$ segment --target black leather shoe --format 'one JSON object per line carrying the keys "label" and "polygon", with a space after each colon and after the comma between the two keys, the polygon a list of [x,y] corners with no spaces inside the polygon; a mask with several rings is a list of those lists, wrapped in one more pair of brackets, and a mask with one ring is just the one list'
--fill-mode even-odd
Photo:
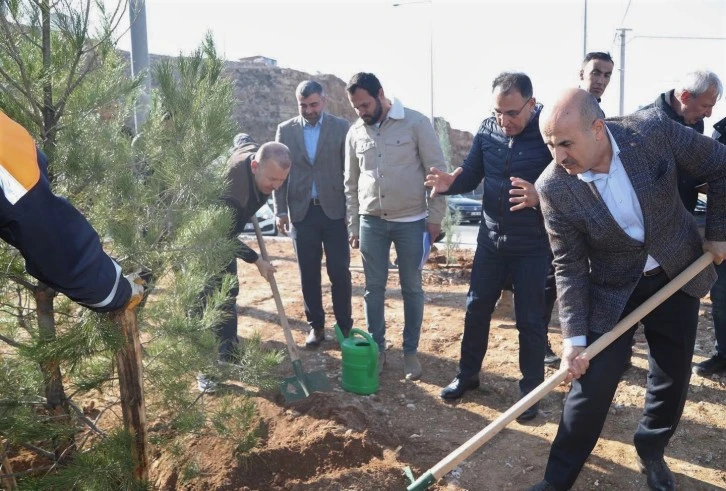
{"label": "black leather shoe", "polygon": [[717,374],[722,372],[726,372],[726,357],[722,357],[717,353],[710,358],[694,365],[692,370],[694,374],[704,377],[708,377],[714,374]]}
{"label": "black leather shoe", "polygon": [[324,329],[311,329],[306,339],[306,347],[318,347],[325,339]]}
{"label": "black leather shoe", "polygon": [[531,487],[526,490],[528,491],[557,491],[557,489],[545,480],[542,480],[542,481]]}
{"label": "black leather shoe", "polygon": [[558,365],[561,360],[553,351],[549,340],[548,339],[545,347],[545,351],[544,364],[549,366]]}
{"label": "black leather shoe", "polygon": [[649,489],[656,491],[676,491],[675,479],[674,475],[667,465],[663,458],[651,459],[643,459],[638,457],[637,461],[640,472],[646,475]]}
{"label": "black leather shoe", "polygon": [[538,415],[539,409],[539,401],[532,406],[526,410],[516,418],[516,421],[520,423],[529,421],[533,419]]}
{"label": "black leather shoe", "polygon": [[441,391],[440,396],[442,399],[453,400],[461,398],[466,391],[478,388],[481,385],[477,374],[476,377],[464,380],[457,377],[447,386]]}

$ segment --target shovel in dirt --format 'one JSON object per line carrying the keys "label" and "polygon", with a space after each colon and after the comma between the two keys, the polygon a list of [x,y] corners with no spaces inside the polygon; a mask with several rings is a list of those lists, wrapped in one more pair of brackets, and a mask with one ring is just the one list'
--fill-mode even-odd
{"label": "shovel in dirt", "polygon": [[[410,468],[406,467],[404,471],[411,484],[407,487],[407,491],[423,491],[449,472],[472,454],[481,446],[492,438],[518,416],[550,392],[567,378],[567,368],[561,368],[482,430],[422,475],[419,479],[415,480]],[[713,256],[710,252],[706,252],[697,260],[632,312],[616,324],[612,330],[602,336],[585,350],[581,354],[591,360],[593,358],[669,297],[681,288],[701,271],[713,262]]]}
{"label": "shovel in dirt", "polygon": [[[308,397],[312,391],[329,392],[333,390],[326,374],[320,371],[306,373],[303,369],[284,309],[274,274],[271,274],[269,280],[283,330],[288,351],[295,376],[284,379],[280,386],[286,402],[293,402]],[[262,257],[265,261],[269,261],[261,230],[256,217],[252,216],[251,220],[255,230]]]}

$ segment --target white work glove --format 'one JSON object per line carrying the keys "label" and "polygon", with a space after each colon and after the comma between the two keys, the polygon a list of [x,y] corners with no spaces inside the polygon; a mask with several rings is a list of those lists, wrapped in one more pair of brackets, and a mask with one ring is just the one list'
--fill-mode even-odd
{"label": "white work glove", "polygon": [[145,283],[137,271],[124,276],[125,279],[129,282],[131,289],[131,297],[123,309],[130,310],[134,308],[144,299],[145,289],[144,287]]}

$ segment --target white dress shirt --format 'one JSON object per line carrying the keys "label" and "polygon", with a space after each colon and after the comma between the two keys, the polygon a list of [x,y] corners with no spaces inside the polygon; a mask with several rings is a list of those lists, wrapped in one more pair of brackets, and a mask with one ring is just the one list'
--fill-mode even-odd
{"label": "white dress shirt", "polygon": [[[598,191],[611,214],[618,224],[628,236],[639,242],[644,242],[645,233],[643,216],[641,207],[631,182],[624,168],[619,156],[619,148],[606,125],[607,134],[612,146],[613,153],[608,173],[596,173],[588,170],[577,176],[580,180],[588,183],[592,182]],[[576,336],[564,340],[565,345],[578,346],[586,346],[586,336]],[[650,271],[660,265],[649,254],[643,271]]]}

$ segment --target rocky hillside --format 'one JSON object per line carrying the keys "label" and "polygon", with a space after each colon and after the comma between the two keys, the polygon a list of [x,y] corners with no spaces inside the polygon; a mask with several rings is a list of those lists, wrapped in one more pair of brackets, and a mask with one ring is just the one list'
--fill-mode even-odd
{"label": "rocky hillside", "polygon": [[[273,140],[278,123],[298,115],[297,104],[294,93],[296,87],[301,81],[312,78],[321,83],[325,89],[328,99],[327,111],[354,122],[356,116],[348,101],[345,89],[346,82],[333,75],[325,74],[313,75],[296,70],[247,61],[226,61],[226,72],[234,81],[237,102],[234,108],[234,116],[239,126],[239,131],[249,133],[259,142]],[[452,149],[452,162],[458,166],[467,155],[473,138],[470,133],[454,129],[446,122]],[[151,54],[150,59],[152,64],[166,57]]]}

